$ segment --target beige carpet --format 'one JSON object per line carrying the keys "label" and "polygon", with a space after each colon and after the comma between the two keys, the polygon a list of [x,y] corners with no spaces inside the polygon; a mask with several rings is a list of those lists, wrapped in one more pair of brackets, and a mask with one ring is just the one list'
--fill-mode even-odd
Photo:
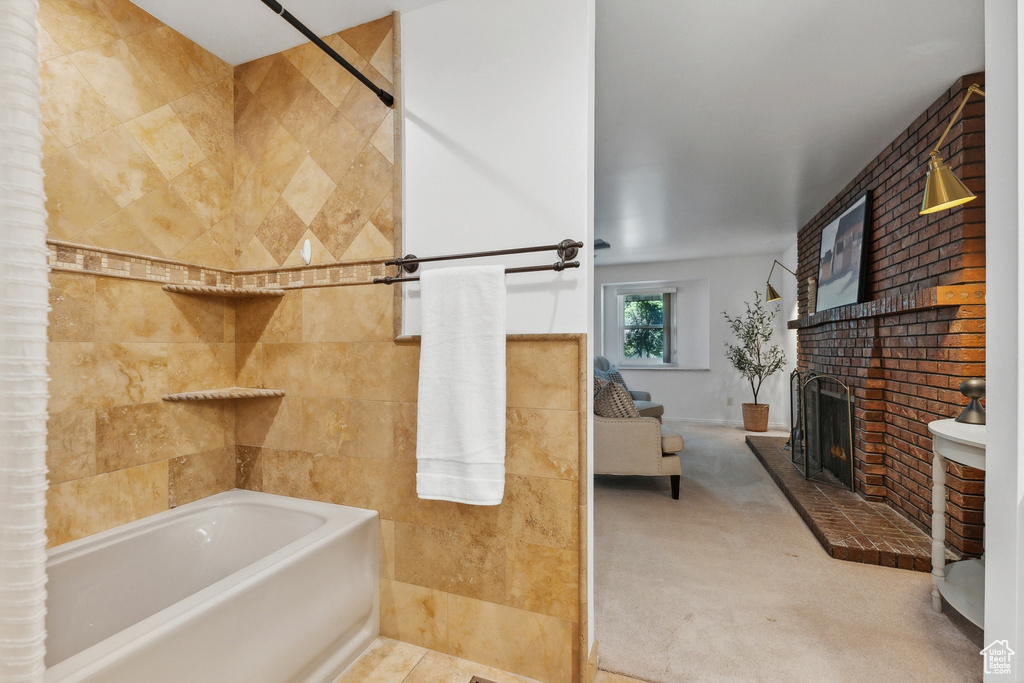
{"label": "beige carpet", "polygon": [[602,669],[660,683],[712,681],[862,682],[872,680],[958,682],[981,680],[982,661],[977,648],[944,616],[930,611],[930,574],[838,561],[828,557],[743,441],[745,433],[737,428],[671,425],[685,435],[681,500],[670,499],[668,478],[595,477],[595,575],[596,629]]}

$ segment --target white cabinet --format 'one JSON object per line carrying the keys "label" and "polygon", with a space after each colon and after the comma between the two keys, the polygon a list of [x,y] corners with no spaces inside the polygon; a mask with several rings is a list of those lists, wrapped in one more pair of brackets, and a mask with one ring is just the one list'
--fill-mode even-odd
{"label": "white cabinet", "polygon": [[932,541],[932,605],[934,611],[941,612],[941,598],[945,598],[951,606],[977,626],[984,627],[984,558],[964,560],[945,566],[945,551],[946,461],[950,460],[976,469],[985,470],[986,447],[985,443],[986,425],[964,424],[951,419],[932,421],[928,427],[933,438]]}

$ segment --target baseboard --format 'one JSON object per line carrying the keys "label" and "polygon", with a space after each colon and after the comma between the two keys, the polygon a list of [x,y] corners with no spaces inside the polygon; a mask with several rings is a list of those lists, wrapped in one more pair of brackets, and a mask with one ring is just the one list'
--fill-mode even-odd
{"label": "baseboard", "polygon": [[[743,420],[714,420],[704,419],[682,418],[663,416],[662,420],[664,423],[679,422],[696,426],[712,426],[743,427]],[[788,424],[770,422],[767,427],[771,430],[776,430],[789,432],[790,428]]]}

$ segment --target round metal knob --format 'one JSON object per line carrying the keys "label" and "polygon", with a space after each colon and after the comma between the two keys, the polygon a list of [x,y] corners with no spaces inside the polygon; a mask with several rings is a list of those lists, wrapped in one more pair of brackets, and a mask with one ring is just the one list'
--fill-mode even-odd
{"label": "round metal knob", "polygon": [[960,386],[961,393],[970,400],[963,412],[955,421],[970,424],[979,424],[984,425],[986,422],[986,417],[984,409],[978,400],[985,397],[986,383],[984,379],[978,378],[972,378],[963,381]]}
{"label": "round metal knob", "polygon": [[971,378],[963,381],[960,386],[960,390],[963,395],[970,399],[979,399],[984,397],[986,392],[986,380],[979,378]]}

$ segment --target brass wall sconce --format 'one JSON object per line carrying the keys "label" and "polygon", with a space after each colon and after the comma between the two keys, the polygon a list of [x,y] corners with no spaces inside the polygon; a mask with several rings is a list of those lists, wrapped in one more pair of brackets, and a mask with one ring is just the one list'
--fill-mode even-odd
{"label": "brass wall sconce", "polygon": [[774,260],[772,268],[766,281],[766,303],[770,303],[781,299],[781,295],[777,291],[770,283],[770,279],[773,273],[775,265],[778,265],[796,277],[796,274],[777,260]]}
{"label": "brass wall sconce", "polygon": [[938,153],[941,146],[956,120],[962,111],[972,93],[977,93],[984,97],[985,94],[977,84],[972,84],[960,104],[930,155],[926,183],[920,216],[960,205],[975,199],[975,195],[954,174]]}

